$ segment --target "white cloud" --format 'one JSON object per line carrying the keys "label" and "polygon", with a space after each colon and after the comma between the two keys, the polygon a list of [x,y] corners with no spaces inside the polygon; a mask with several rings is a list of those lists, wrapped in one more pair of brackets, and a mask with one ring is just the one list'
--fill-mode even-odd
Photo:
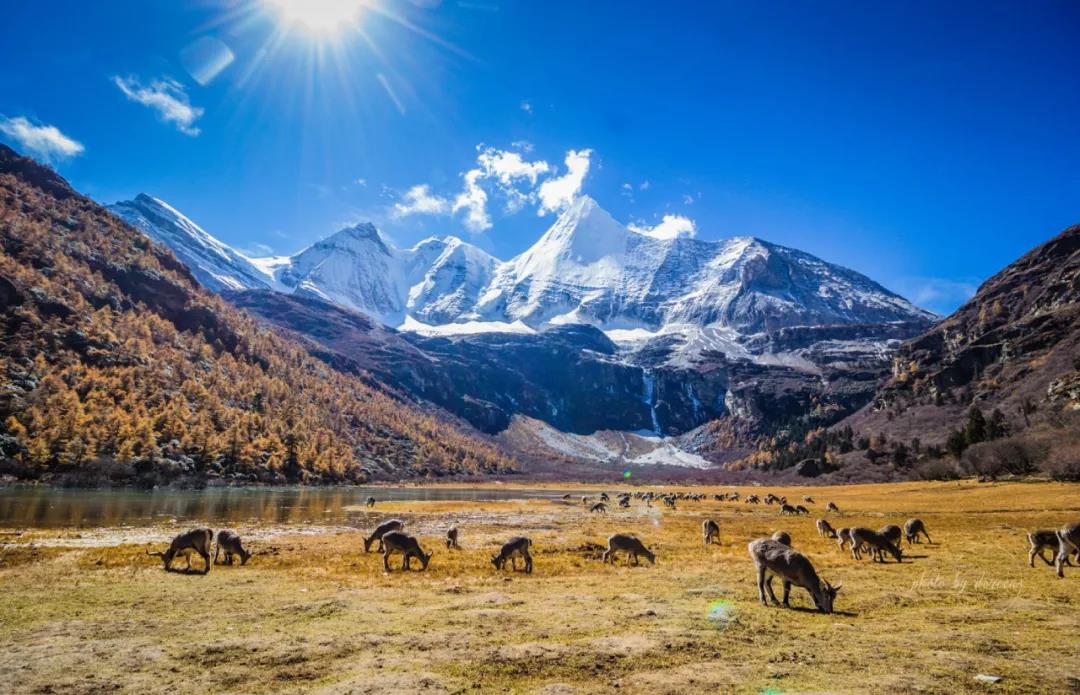
{"label": "white cloud", "polygon": [[450,212],[450,205],[448,200],[432,193],[428,184],[420,184],[412,187],[404,194],[402,202],[395,203],[393,207],[393,213],[395,217],[403,217],[414,214],[446,214]]}
{"label": "white cloud", "polygon": [[83,153],[85,148],[81,143],[65,135],[53,125],[36,125],[24,117],[16,117],[12,118],[0,117],[0,131],[24,149],[47,161],[69,158]]}
{"label": "white cloud", "polygon": [[651,182],[648,180],[644,180],[639,186],[639,190],[644,191],[648,190],[651,186]]}
{"label": "white cloud", "polygon": [[[480,233],[494,226],[487,207],[492,194],[497,194],[506,201],[505,212],[514,215],[528,204],[539,205],[540,214],[563,209],[577,196],[589,169],[591,150],[569,151],[566,156],[567,172],[561,176],[553,176],[556,168],[544,160],[529,160],[518,151],[499,149],[479,144],[476,165],[462,174],[463,188],[453,199],[435,194],[427,183],[411,187],[392,208],[391,214],[398,218],[413,214],[448,215],[464,214],[463,224],[471,233]],[[531,144],[517,142],[512,146],[524,152],[531,150]]]}
{"label": "white cloud", "polygon": [[479,181],[482,175],[482,170],[474,169],[467,172],[464,177],[465,185],[465,190],[458,195],[454,202],[452,210],[455,214],[461,210],[465,210],[466,214],[464,223],[467,229],[474,233],[480,233],[492,227],[492,222],[486,210],[487,194],[479,185]]}
{"label": "white cloud", "polygon": [[365,178],[357,178],[354,183],[357,185],[362,187],[366,187],[368,182]]}
{"label": "white cloud", "polygon": [[694,221],[685,216],[668,214],[663,216],[662,221],[651,227],[643,225],[629,224],[628,228],[632,231],[658,239],[670,239],[682,236],[693,237],[696,233],[696,227]]}
{"label": "white cloud", "polygon": [[570,204],[579,194],[590,166],[591,148],[581,150],[570,150],[567,154],[565,160],[567,171],[564,175],[556,178],[550,178],[542,183],[538,192],[540,203],[538,214],[542,215],[562,210]]}
{"label": "white cloud", "polygon": [[687,205],[691,205],[695,202],[695,198],[689,194],[683,194],[683,203]]}
{"label": "white cloud", "polygon": [[519,140],[511,142],[511,148],[527,153],[533,151],[534,145],[530,142],[526,140]]}
{"label": "white cloud", "polygon": [[504,186],[510,186],[518,179],[527,179],[531,186],[535,186],[538,176],[551,171],[550,165],[544,161],[527,162],[519,153],[506,150],[499,150],[489,147],[481,150],[477,160],[486,177],[494,177]]}
{"label": "white cloud", "polygon": [[533,113],[533,107],[531,103],[527,101],[523,100],[520,104],[520,109],[530,115]]}
{"label": "white cloud", "polygon": [[155,79],[147,86],[142,85],[137,78],[130,76],[126,78],[115,76],[113,81],[129,100],[136,102],[156,111],[161,119],[167,123],[172,123],[180,132],[190,136],[197,136],[201,131],[194,123],[204,114],[204,108],[192,106],[183,86],[174,80],[167,78]]}

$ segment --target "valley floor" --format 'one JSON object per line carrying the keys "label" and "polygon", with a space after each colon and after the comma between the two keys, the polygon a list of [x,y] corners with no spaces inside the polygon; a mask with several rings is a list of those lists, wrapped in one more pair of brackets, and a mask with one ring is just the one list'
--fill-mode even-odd
{"label": "valley floor", "polygon": [[[1080,520],[1080,486],[1044,483],[987,485],[963,482],[778,489],[745,487],[740,491],[814,496],[810,517],[778,517],[776,507],[709,501],[681,503],[675,512],[634,500],[632,510],[589,515],[577,501],[387,503],[355,514],[356,529],[238,529],[253,536],[256,555],[247,566],[215,566],[208,575],[162,572],[160,561],[120,528],[113,543],[87,547],[74,532],[12,529],[0,536],[0,667],[5,691],[18,693],[179,692],[529,692],[548,693],[841,692],[1069,692],[1080,688],[1080,568],[1066,568],[1065,580],[1040,561],[1028,568],[1026,530]],[[787,529],[824,578],[843,585],[833,616],[811,612],[807,593],[793,589],[793,610],[760,606],[746,543],[779,529]],[[881,526],[917,515],[925,521],[934,543],[906,547],[903,564],[854,561],[813,529],[828,500],[836,502],[842,513],[826,515],[835,526]],[[364,553],[361,532],[393,514],[435,554],[427,572],[383,572],[381,555]],[[598,554],[608,534],[633,531],[659,555],[656,566],[603,565]],[[530,535],[534,542],[535,574],[496,572],[487,558],[513,535]],[[720,521],[722,544],[703,547],[700,524],[706,516]],[[447,551],[441,535],[451,523],[460,527],[463,551]],[[995,686],[974,680],[979,673],[1003,677]],[[154,533],[165,540],[181,529],[160,527]],[[733,488],[692,488],[709,494]]]}

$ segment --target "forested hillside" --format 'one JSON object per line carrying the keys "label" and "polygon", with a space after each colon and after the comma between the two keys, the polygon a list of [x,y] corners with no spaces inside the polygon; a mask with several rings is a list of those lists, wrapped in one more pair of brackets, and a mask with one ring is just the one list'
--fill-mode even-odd
{"label": "forested hillside", "polygon": [[215,479],[273,482],[351,482],[428,475],[469,474],[511,470],[514,464],[489,443],[454,425],[420,411],[312,358],[302,346],[278,335],[198,286],[186,268],[170,253],[78,193],[52,171],[0,145],[0,436],[4,470],[22,477],[89,482],[105,481],[150,483]]}

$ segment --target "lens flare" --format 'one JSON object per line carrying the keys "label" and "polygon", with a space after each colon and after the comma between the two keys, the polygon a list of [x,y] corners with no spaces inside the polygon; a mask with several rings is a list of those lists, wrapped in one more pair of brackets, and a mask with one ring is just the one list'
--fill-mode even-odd
{"label": "lens flare", "polygon": [[625,470],[622,475],[624,479],[630,479],[632,476],[632,472],[629,470]]}
{"label": "lens flare", "polygon": [[728,601],[723,599],[719,599],[709,604],[707,612],[707,618],[719,629],[725,629],[734,618],[736,612],[734,606]]}

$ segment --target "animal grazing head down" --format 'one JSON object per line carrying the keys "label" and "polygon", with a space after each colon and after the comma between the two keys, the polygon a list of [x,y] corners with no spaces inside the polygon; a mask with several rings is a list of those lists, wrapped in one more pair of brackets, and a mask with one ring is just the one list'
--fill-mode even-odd
{"label": "animal grazing head down", "polygon": [[813,593],[813,599],[816,606],[821,613],[830,614],[833,612],[833,606],[835,598],[842,587],[841,583],[834,587],[825,580],[817,591]]}

